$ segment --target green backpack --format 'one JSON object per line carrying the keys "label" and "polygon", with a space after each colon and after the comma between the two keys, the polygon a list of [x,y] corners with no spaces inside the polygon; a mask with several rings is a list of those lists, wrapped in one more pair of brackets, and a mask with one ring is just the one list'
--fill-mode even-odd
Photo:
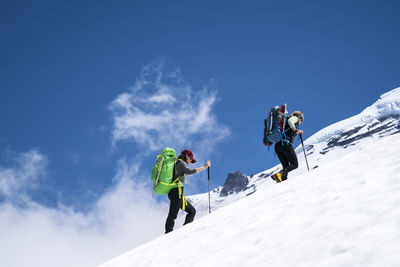
{"label": "green backpack", "polygon": [[157,161],[155,165],[152,170],[151,178],[153,183],[153,191],[158,194],[163,195],[168,194],[172,188],[178,187],[178,183],[172,183],[174,169],[176,161],[176,151],[171,148],[164,148],[161,153],[161,154],[157,156]]}

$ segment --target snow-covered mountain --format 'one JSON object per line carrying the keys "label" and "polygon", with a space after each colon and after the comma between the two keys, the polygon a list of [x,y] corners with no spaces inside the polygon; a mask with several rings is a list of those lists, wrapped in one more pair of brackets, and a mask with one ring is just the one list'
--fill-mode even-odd
{"label": "snow-covered mountain", "polygon": [[[327,127],[310,137],[304,142],[310,169],[317,169],[321,161],[328,161],[332,158],[338,157],[369,142],[374,142],[373,140],[398,133],[400,132],[400,87],[381,96],[379,100],[357,115]],[[279,165],[252,176],[246,176],[239,171],[229,174],[224,185],[216,188],[210,193],[212,210],[216,210],[253,193],[256,192],[259,185],[270,179],[271,174],[280,170],[280,165]],[[191,202],[197,209],[197,217],[208,214],[208,194],[191,195],[189,198]],[[303,151],[301,146],[295,149],[298,154],[300,168],[289,175],[292,176],[305,171],[306,165],[304,161]],[[180,218],[178,225],[180,225],[184,218]],[[184,213],[179,214],[184,217]]]}
{"label": "snow-covered mountain", "polygon": [[304,142],[311,171],[307,171],[302,148],[298,147],[299,168],[291,173],[287,181],[277,184],[268,177],[279,169],[279,165],[250,177],[238,172],[229,175],[224,185],[214,189],[211,193],[213,214],[208,215],[208,193],[189,197],[198,211],[194,222],[101,265],[101,267],[122,266],[173,266],[178,265],[207,266],[400,266],[400,179],[400,87],[381,96],[379,100],[357,115],[329,126],[316,133]]}

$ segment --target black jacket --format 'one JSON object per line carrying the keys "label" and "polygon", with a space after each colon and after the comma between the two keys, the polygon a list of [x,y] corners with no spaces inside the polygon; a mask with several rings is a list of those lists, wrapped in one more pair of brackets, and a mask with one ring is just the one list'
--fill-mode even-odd
{"label": "black jacket", "polygon": [[[286,120],[285,129],[286,140],[290,142],[291,143],[293,143],[294,139],[297,134],[291,129],[287,121]],[[297,127],[300,125],[297,123],[295,125],[297,130]]]}

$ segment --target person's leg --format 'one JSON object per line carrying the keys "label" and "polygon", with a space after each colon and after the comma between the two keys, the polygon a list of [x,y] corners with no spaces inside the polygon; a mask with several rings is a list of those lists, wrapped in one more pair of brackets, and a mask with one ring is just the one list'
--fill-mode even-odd
{"label": "person's leg", "polygon": [[279,172],[272,175],[271,178],[277,182],[282,182],[284,179],[283,174],[284,176],[285,170],[289,165],[289,163],[287,159],[286,158],[284,151],[284,147],[286,144],[281,143],[283,142],[277,142],[275,146],[275,152],[277,155],[282,165],[282,170]]}
{"label": "person's leg", "polygon": [[283,170],[282,177],[283,175],[283,180],[286,180],[287,178],[287,174],[291,171],[297,168],[298,168],[298,161],[297,156],[293,147],[291,144],[286,144],[283,150],[283,153],[288,162],[288,166],[285,168]]}
{"label": "person's leg", "polygon": [[282,142],[277,142],[275,146],[275,153],[276,153],[278,157],[280,162],[281,162],[282,168],[285,169],[289,166],[289,163],[284,152],[284,146],[286,146],[286,144],[282,144]]}
{"label": "person's leg", "polygon": [[174,227],[174,221],[177,217],[180,208],[182,204],[182,200],[179,197],[179,195],[178,188],[174,188],[169,192],[168,197],[170,201],[170,204],[168,216],[165,225],[165,233],[168,233],[172,231]]}
{"label": "person's leg", "polygon": [[184,225],[189,223],[193,221],[196,213],[196,209],[192,206],[190,202],[187,202],[187,207],[186,205],[185,210],[187,213],[185,220]]}

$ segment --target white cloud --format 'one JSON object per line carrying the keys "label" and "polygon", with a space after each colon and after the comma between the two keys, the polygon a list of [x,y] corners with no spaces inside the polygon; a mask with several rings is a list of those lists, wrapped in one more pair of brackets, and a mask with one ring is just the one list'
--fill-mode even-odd
{"label": "white cloud", "polygon": [[[56,208],[49,208],[34,202],[25,195],[23,205],[16,205],[12,200],[7,200],[0,205],[0,235],[2,239],[0,246],[0,261],[3,266],[35,266],[50,267],[54,266],[63,267],[95,266],[138,245],[162,235],[164,231],[164,223],[168,209],[165,203],[157,203],[150,193],[151,189],[142,184],[138,184],[132,181],[139,177],[139,165],[130,163],[126,160],[120,160],[118,164],[118,172],[114,178],[115,183],[95,204],[92,210],[86,213],[77,212],[73,208],[60,205]],[[25,182],[36,181],[39,176],[47,171],[42,167],[46,157],[36,150],[19,154],[15,160],[19,163],[13,167],[1,168],[2,173],[13,173],[17,175],[4,177],[2,183],[8,178],[7,184],[14,184],[5,190],[9,196],[20,197],[23,192],[23,185],[15,181],[16,177],[28,177]]]}
{"label": "white cloud", "polygon": [[[212,110],[218,98],[216,92],[204,88],[195,92],[182,77],[179,69],[169,72],[164,72],[164,62],[145,65],[139,78],[130,90],[119,95],[109,106],[113,116],[113,144],[126,140],[135,141],[142,149],[133,161],[127,158],[119,160],[116,174],[113,180],[113,186],[97,200],[92,209],[84,213],[76,211],[73,207],[67,207],[60,204],[54,209],[34,202],[29,196],[32,190],[37,189],[46,177],[48,161],[47,157],[36,150],[15,154],[11,160],[12,164],[0,167],[0,197],[4,200],[0,205],[0,262],[5,266],[40,266],[44,267],[57,266],[93,266],[164,234],[164,224],[168,211],[168,203],[158,203],[152,196],[150,185],[137,181],[148,181],[148,170],[141,176],[140,159],[144,152],[150,149],[156,151],[167,145],[178,149],[189,148],[194,151],[197,159],[206,158],[217,143],[229,135],[229,129],[218,121]],[[182,224],[177,221],[176,228]]]}
{"label": "white cloud", "polygon": [[[144,66],[134,85],[126,92],[121,93],[109,106],[114,123],[112,132],[113,144],[124,141],[137,143],[139,153],[148,155],[150,151],[158,152],[165,147],[173,147],[178,153],[184,149],[191,149],[198,161],[197,166],[204,164],[206,160],[210,159],[210,155],[214,150],[216,145],[230,135],[230,129],[218,120],[213,108],[218,101],[217,90],[211,90],[206,86],[196,90],[183,78],[179,67],[172,71],[168,71],[163,60]],[[198,175],[189,180],[192,182],[185,187],[193,193],[206,184],[206,180],[202,179],[202,175]]]}
{"label": "white cloud", "polygon": [[4,198],[11,199],[15,198],[15,195],[18,194],[20,198],[21,195],[26,193],[26,192],[35,188],[39,185],[40,178],[45,176],[48,162],[46,157],[37,151],[32,149],[31,151],[23,153],[16,154],[11,161],[10,166],[6,167],[0,166],[0,196],[3,196]]}
{"label": "white cloud", "polygon": [[228,127],[219,122],[213,112],[213,107],[217,101],[216,91],[210,91],[206,88],[196,91],[182,78],[179,69],[172,72],[164,71],[164,62],[150,64],[144,67],[140,76],[133,87],[127,92],[122,93],[111,103],[110,108],[113,115],[114,124],[113,131],[113,139],[114,143],[124,140],[133,141],[145,148],[154,151],[160,150],[164,147],[173,147],[177,149],[190,148],[203,154],[211,152],[213,146],[230,134]]}
{"label": "white cloud", "polygon": [[175,97],[171,96],[173,95],[165,94],[158,94],[160,95],[155,95],[148,98],[148,100],[151,104],[151,102],[160,103],[164,102],[167,103],[175,103],[176,101]]}

